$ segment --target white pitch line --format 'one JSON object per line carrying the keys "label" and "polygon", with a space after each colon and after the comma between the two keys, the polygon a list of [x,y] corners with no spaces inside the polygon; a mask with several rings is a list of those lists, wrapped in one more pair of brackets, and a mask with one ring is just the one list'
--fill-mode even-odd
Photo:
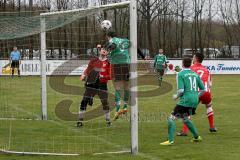
{"label": "white pitch line", "polygon": [[0,149],[0,153],[1,152],[9,154],[14,154],[29,155],[42,155],[57,156],[78,156],[81,154],[74,154],[60,153],[54,153],[40,152],[21,152],[17,151],[5,150]]}
{"label": "white pitch line", "polygon": [[110,152],[96,153],[92,154],[96,156],[97,155],[111,154],[118,154],[131,153],[130,149],[129,151],[122,151]]}

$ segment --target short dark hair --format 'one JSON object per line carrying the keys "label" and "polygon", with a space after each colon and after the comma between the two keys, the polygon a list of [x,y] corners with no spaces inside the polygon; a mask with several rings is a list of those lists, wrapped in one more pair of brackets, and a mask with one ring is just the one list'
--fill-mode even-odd
{"label": "short dark hair", "polygon": [[199,63],[203,63],[202,62],[204,59],[204,54],[200,53],[195,53],[195,57]]}
{"label": "short dark hair", "polygon": [[112,37],[112,38],[117,36],[115,32],[113,31],[109,31],[107,34],[108,37]]}
{"label": "short dark hair", "polygon": [[101,45],[101,49],[107,49],[106,45]]}
{"label": "short dark hair", "polygon": [[183,67],[188,68],[190,67],[192,63],[192,59],[187,57],[185,58],[183,58],[182,63],[183,63]]}

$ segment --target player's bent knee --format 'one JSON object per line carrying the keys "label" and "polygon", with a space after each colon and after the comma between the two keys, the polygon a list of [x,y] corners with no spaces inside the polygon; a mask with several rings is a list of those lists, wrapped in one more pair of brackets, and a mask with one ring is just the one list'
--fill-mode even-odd
{"label": "player's bent knee", "polygon": [[212,106],[212,102],[211,102],[207,104],[206,103],[206,108],[211,108]]}
{"label": "player's bent knee", "polygon": [[81,102],[80,109],[81,110],[86,110],[88,102],[88,100],[84,98]]}
{"label": "player's bent knee", "polygon": [[213,112],[213,108],[212,107],[208,107],[207,109],[207,113],[212,113]]}
{"label": "player's bent knee", "polygon": [[174,121],[178,118],[176,116],[172,115],[171,114],[168,118],[168,121]]}
{"label": "player's bent knee", "polygon": [[168,121],[168,126],[170,126],[170,127],[174,125],[175,123],[176,117],[175,116],[172,116],[168,117],[167,123]]}
{"label": "player's bent knee", "polygon": [[183,116],[183,122],[185,123],[189,121],[190,119],[190,117],[189,116],[185,116],[184,118]]}

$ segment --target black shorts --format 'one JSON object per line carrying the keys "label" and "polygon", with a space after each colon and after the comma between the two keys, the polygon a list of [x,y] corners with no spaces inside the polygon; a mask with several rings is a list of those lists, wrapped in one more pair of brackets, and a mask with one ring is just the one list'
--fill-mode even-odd
{"label": "black shorts", "polygon": [[174,116],[177,118],[182,118],[190,116],[196,114],[196,108],[189,107],[185,107],[180,105],[176,105],[176,106],[173,111],[172,114]]}
{"label": "black shorts", "polygon": [[164,75],[165,69],[157,69],[158,75],[159,73],[162,77]]}
{"label": "black shorts", "polygon": [[113,64],[113,71],[112,76],[114,81],[129,81],[130,73],[129,75],[130,68],[130,64]]}
{"label": "black shorts", "polygon": [[17,60],[13,60],[11,64],[11,68],[19,68],[19,61]]}
{"label": "black shorts", "polygon": [[83,96],[83,99],[81,103],[81,108],[79,109],[84,110],[86,110],[87,104],[89,104],[89,101],[93,101],[92,100],[95,95],[98,95],[101,101],[103,108],[103,110],[109,110],[108,95],[108,88],[106,83],[100,83],[98,84],[93,84],[84,86],[86,87],[86,88],[85,92]]}

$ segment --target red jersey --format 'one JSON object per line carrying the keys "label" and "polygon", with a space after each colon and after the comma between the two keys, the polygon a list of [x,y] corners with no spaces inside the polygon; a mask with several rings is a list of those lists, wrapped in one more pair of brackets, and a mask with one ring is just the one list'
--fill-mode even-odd
{"label": "red jersey", "polygon": [[210,88],[212,85],[211,76],[209,70],[202,65],[203,64],[198,63],[196,64],[194,64],[190,67],[192,71],[193,71],[199,75],[201,79],[204,84],[205,88],[206,91],[210,92]]}
{"label": "red jersey", "polygon": [[109,59],[105,59],[101,60],[100,58],[94,58],[92,59],[91,59],[86,70],[84,71],[84,75],[88,76],[89,74],[92,70],[99,71],[99,77],[100,83],[107,83],[111,78],[111,66],[108,60]]}

